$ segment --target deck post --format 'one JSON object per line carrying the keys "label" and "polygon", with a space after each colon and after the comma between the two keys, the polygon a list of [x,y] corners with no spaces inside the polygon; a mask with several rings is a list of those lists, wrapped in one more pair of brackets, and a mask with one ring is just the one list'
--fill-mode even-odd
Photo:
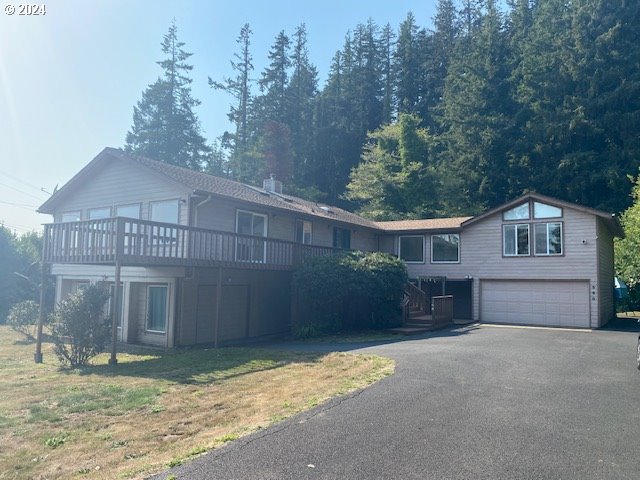
{"label": "deck post", "polygon": [[116,259],[114,285],[112,303],[112,319],[111,317],[112,325],[112,338],[111,355],[108,364],[111,365],[117,365],[117,337],[118,317],[121,311],[119,304],[120,300],[119,289],[121,273],[121,261]]}
{"label": "deck post", "polygon": [[223,272],[223,268],[221,265],[219,268],[217,285],[216,292],[215,320],[214,339],[214,348],[218,348],[219,342],[220,311],[221,310],[222,292]]}
{"label": "deck post", "polygon": [[34,354],[34,359],[35,363],[43,363],[42,344],[43,326],[46,314],[45,309],[46,272],[46,265],[43,258],[41,267],[40,298],[39,313],[36,337],[36,350]]}

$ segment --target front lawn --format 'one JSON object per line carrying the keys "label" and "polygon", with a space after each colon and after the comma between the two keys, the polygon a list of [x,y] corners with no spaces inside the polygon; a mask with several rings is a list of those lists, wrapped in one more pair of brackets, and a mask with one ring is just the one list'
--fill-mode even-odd
{"label": "front lawn", "polygon": [[19,342],[17,334],[5,326],[0,326],[0,479],[65,478],[142,478],[318,404],[334,396],[364,387],[392,373],[394,366],[392,360],[372,355],[294,353],[254,348],[193,349],[170,352],[142,349],[119,355],[119,366],[108,367],[106,353],[97,357],[91,366],[80,371],[61,370],[49,344],[44,345],[44,364],[33,364],[33,345]]}

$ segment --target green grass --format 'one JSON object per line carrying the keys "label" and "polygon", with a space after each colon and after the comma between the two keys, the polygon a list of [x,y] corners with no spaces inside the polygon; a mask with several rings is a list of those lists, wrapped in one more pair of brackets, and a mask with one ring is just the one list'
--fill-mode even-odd
{"label": "green grass", "polygon": [[364,387],[393,372],[393,361],[381,357],[340,353],[300,353],[253,348],[232,348],[218,349],[194,348],[167,352],[145,348],[128,348],[118,356],[118,366],[109,366],[107,353],[96,357],[90,366],[79,370],[60,369],[49,344],[44,344],[44,364],[33,364],[33,346],[15,342],[14,334],[6,327],[0,326],[0,480],[42,478],[59,479],[90,478],[94,479],[141,478],[183,462],[212,449],[321,403],[336,395]]}

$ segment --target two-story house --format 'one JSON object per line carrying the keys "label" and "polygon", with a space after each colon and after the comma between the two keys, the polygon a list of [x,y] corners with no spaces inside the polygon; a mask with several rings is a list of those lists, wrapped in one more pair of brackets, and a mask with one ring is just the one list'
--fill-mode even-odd
{"label": "two-story house", "polygon": [[44,260],[56,278],[56,297],[58,301],[89,282],[104,281],[116,286],[118,335],[121,341],[169,346],[205,343],[231,343],[285,333],[290,329],[292,271],[306,255],[328,255],[343,248],[394,253],[406,262],[410,275],[424,291],[454,293],[456,315],[480,321],[564,326],[599,327],[613,315],[613,237],[623,235],[620,225],[613,215],[531,193],[476,217],[389,222],[373,222],[345,210],[282,194],[281,182],[271,177],[259,188],[106,148],[38,209],[53,216],[54,222],[45,226]]}

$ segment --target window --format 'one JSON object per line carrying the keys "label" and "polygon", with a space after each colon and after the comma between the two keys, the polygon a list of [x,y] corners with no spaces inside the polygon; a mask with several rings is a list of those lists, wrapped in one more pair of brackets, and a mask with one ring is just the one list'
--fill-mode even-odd
{"label": "window", "polygon": [[511,209],[503,213],[503,219],[508,221],[509,220],[526,220],[530,218],[529,203],[527,202]]}
{"label": "window", "polygon": [[[117,323],[118,327],[122,327],[122,320],[124,312],[124,307],[123,300],[124,290],[123,285],[121,282],[118,291],[118,306]],[[109,299],[107,305],[107,317],[110,321],[112,314],[113,310],[114,290],[114,283],[109,284]]]}
{"label": "window", "polygon": [[66,212],[62,213],[61,220],[61,222],[67,222],[80,221],[81,217],[81,212],[79,211],[73,211],[69,212]]}
{"label": "window", "polygon": [[311,244],[312,238],[312,224],[310,221],[302,220],[296,220],[295,231],[295,241],[302,244]]}
{"label": "window", "polygon": [[458,263],[460,260],[460,239],[459,234],[440,234],[431,236],[431,246],[432,250],[431,255],[431,263]]}
{"label": "window", "polygon": [[104,208],[97,208],[89,209],[88,212],[88,217],[90,220],[99,219],[109,218],[111,215],[111,210],[108,206]]}
{"label": "window", "polygon": [[[166,201],[150,202],[150,220],[158,222],[174,224],[179,224],[179,200],[170,200]],[[155,246],[173,244],[177,243],[177,237],[178,233],[176,228],[164,226],[150,225],[150,231],[151,235],[150,238],[151,244]]]}
{"label": "window", "polygon": [[399,236],[399,258],[407,262],[414,263],[420,263],[424,262],[424,236],[421,235],[417,236]]}
{"label": "window", "polygon": [[503,252],[505,256],[527,256],[530,254],[529,247],[529,224],[512,224],[512,225],[503,225]]}
{"label": "window", "polygon": [[534,219],[553,218],[558,218],[562,217],[562,209],[557,207],[545,204],[538,202],[534,202]]}
{"label": "window", "polygon": [[350,241],[351,233],[349,229],[345,229],[337,227],[334,227],[333,232],[333,248],[343,249],[347,250],[351,248],[350,245]]}
{"label": "window", "polygon": [[165,333],[166,329],[167,317],[168,310],[167,306],[168,300],[168,286],[164,285],[149,285],[147,291],[147,305],[146,326],[146,330],[153,332]]}
{"label": "window", "polygon": [[[267,237],[267,216],[247,211],[242,211],[238,210],[236,218],[236,233],[256,237]],[[266,241],[255,238],[236,238],[236,260],[241,261],[256,262],[261,263],[265,262],[266,254]]]}
{"label": "window", "polygon": [[534,225],[535,241],[535,255],[562,255],[562,224],[558,222],[554,223],[540,223]]}
{"label": "window", "polygon": [[150,202],[150,220],[159,222],[179,224],[179,200],[169,200],[165,201]]}
{"label": "window", "polygon": [[130,205],[121,205],[115,207],[115,216],[125,217],[129,218],[140,219],[140,212],[141,208],[140,204],[132,204]]}

